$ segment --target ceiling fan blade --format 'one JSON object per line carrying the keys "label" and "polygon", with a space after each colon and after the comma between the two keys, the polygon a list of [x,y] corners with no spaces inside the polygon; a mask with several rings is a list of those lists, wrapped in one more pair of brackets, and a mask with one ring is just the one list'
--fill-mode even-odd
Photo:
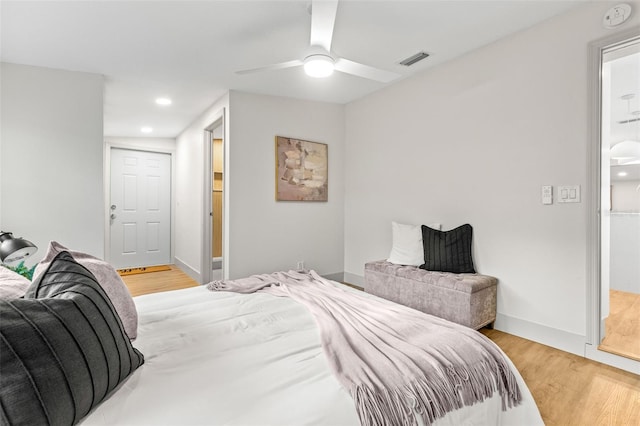
{"label": "ceiling fan blade", "polygon": [[288,68],[303,65],[304,62],[301,60],[294,60],[290,61],[274,64],[264,66],[256,68],[237,71],[234,73],[239,74],[247,74],[266,71],[270,71]]}
{"label": "ceiling fan blade", "polygon": [[340,58],[335,63],[335,70],[380,82],[387,83],[400,77],[401,75],[396,73],[372,67],[342,58]]}
{"label": "ceiling fan blade", "polygon": [[319,46],[330,52],[335,21],[338,3],[338,0],[314,0],[312,3],[312,16],[311,29],[310,46]]}

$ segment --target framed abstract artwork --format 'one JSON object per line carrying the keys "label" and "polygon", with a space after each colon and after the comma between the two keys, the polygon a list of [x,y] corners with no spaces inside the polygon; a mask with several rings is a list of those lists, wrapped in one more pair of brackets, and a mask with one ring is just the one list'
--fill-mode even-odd
{"label": "framed abstract artwork", "polygon": [[276,156],[276,201],[328,201],[328,144],[314,142],[291,138],[276,136],[275,140]]}

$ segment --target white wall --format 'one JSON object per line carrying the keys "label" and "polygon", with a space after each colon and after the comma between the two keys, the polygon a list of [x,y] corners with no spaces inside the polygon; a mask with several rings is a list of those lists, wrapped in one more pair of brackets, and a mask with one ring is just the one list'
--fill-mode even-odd
{"label": "white wall", "polygon": [[633,293],[640,294],[640,213],[611,213],[611,258],[610,279],[611,289]]}
{"label": "white wall", "polygon": [[[228,95],[219,100],[191,125],[179,135],[176,141],[176,261],[196,277],[201,276],[204,261],[202,257],[204,190],[204,130],[220,117],[222,110],[226,109],[225,192],[225,267],[230,278],[295,268],[297,261],[304,260],[306,267],[315,269],[322,274],[342,273],[343,269],[344,153],[344,107],[340,105],[305,101],[231,91]],[[329,144],[329,202],[275,202],[275,138],[276,134]]]}
{"label": "white wall", "polygon": [[39,252],[26,263],[31,264],[42,258],[50,240],[56,240],[69,247],[104,257],[103,193],[103,79],[101,75],[3,63],[1,67],[1,176],[0,194],[2,201],[1,228],[31,240],[39,247]]}
{"label": "white wall", "polygon": [[618,212],[631,212],[640,213],[640,181],[636,180],[637,181],[621,181],[613,182],[612,195],[612,210]]}
{"label": "white wall", "polygon": [[[202,251],[204,235],[203,228],[205,218],[203,217],[204,205],[204,181],[205,129],[225,114],[228,120],[230,116],[229,109],[229,94],[225,95],[217,100],[186,129],[176,139],[176,167],[175,230],[176,234],[175,243],[175,259],[178,265],[193,277],[199,280],[202,272],[203,264]],[[229,141],[228,128],[225,128],[225,139]]]}
{"label": "white wall", "polygon": [[[440,222],[445,230],[468,222],[474,226],[474,254],[478,272],[499,278],[497,328],[576,353],[583,353],[586,324],[586,203],[541,205],[541,186],[579,184],[586,192],[588,143],[587,56],[589,42],[612,33],[602,27],[602,17],[610,5],[599,1],[548,21],[352,103],[346,107],[346,142],[345,272],[361,276],[365,262],[388,257],[391,242],[390,221],[421,223]],[[621,30],[640,23],[637,13]]]}
{"label": "white wall", "polygon": [[[344,205],[344,106],[336,104],[313,102],[278,97],[231,92],[230,109],[233,115],[230,121],[229,166],[227,170],[230,178],[230,273],[231,278],[280,270],[295,269],[297,261],[304,260],[306,269],[314,269],[321,274],[341,273],[343,269],[344,251],[343,221]],[[329,185],[328,202],[275,202],[275,139],[276,135],[301,139],[328,144],[329,166]]]}

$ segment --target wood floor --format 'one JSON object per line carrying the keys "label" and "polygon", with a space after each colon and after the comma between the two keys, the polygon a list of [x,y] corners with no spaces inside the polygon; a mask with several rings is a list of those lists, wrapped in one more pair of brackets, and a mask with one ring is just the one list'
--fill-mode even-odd
{"label": "wood floor", "polygon": [[495,330],[483,329],[480,331],[491,339],[509,356],[520,372],[528,386],[539,408],[546,426],[562,425],[640,425],[640,376],[515,336]]}
{"label": "wood floor", "polygon": [[[520,372],[528,386],[539,408],[546,426],[567,425],[608,425],[613,426],[640,425],[640,376],[515,336],[495,330],[483,329],[480,331],[495,342],[509,356]],[[199,285],[175,266],[169,271],[134,275],[122,277],[132,293],[136,295]]]}
{"label": "wood floor", "polygon": [[152,272],[130,275],[121,276],[133,297],[146,294],[179,289],[200,285],[180,269],[174,265],[170,265],[170,270],[166,271]]}
{"label": "wood floor", "polygon": [[637,294],[615,290],[610,290],[610,312],[608,317],[605,321],[606,332],[606,336],[600,344],[599,349],[612,353],[640,361],[640,294]]}

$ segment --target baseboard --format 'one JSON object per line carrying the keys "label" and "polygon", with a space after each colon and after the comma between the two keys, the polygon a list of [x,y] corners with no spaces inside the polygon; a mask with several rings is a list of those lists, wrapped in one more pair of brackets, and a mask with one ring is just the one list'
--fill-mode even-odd
{"label": "baseboard", "polygon": [[589,344],[585,344],[585,357],[589,359],[621,369],[635,374],[640,375],[640,362],[627,358],[598,350],[596,346]]}
{"label": "baseboard", "polygon": [[533,341],[584,357],[584,349],[587,337],[554,328],[498,313],[494,326],[495,329]]}
{"label": "baseboard", "polygon": [[344,274],[343,272],[340,272],[336,273],[328,274],[324,274],[321,276],[327,279],[339,282],[342,282],[344,278]]}
{"label": "baseboard", "polygon": [[202,277],[200,273],[189,265],[181,260],[177,257],[174,257],[174,261],[175,265],[197,282],[202,284]]}
{"label": "baseboard", "polygon": [[354,274],[346,272],[343,273],[343,279],[340,281],[346,282],[353,285],[364,288],[364,277]]}

